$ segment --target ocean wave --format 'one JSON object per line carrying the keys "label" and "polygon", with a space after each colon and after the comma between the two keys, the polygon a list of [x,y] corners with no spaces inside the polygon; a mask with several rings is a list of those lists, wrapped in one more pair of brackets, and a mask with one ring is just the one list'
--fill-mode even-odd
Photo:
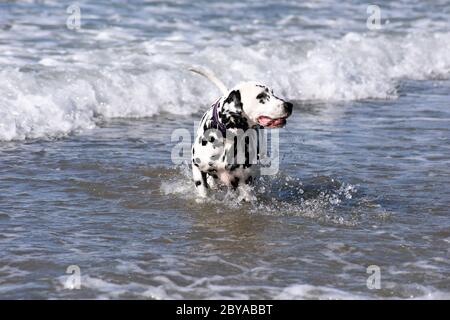
{"label": "ocean wave", "polygon": [[273,87],[278,94],[290,99],[307,100],[329,100],[392,99],[397,97],[396,89],[399,79],[409,79],[422,80],[448,77],[450,72],[450,33],[431,33],[418,33],[401,36],[383,34],[376,36],[367,34],[349,33],[339,39],[319,39],[315,41],[290,41],[286,39],[274,41],[265,41],[247,46],[240,45],[219,47],[210,47],[194,50],[173,40],[171,45],[151,40],[121,48],[96,49],[43,57],[36,63],[19,66],[12,64],[8,65],[4,58],[0,64],[0,140],[7,141],[40,138],[53,138],[94,128],[101,119],[123,117],[149,117],[165,112],[173,114],[186,115],[204,110],[220,93],[205,80],[185,70],[188,65],[201,65],[211,69],[230,86],[244,80],[257,79]]}

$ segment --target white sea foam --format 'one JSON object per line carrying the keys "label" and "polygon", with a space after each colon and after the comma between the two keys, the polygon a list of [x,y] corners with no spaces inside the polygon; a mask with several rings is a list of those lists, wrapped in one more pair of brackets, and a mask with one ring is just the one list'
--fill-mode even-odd
{"label": "white sea foam", "polygon": [[[384,296],[378,296],[376,291],[369,291],[361,293],[355,293],[342,289],[338,289],[326,286],[319,286],[307,284],[294,284],[283,287],[256,285],[229,285],[223,284],[228,280],[233,280],[232,276],[225,278],[217,276],[210,277],[194,278],[173,270],[172,275],[182,278],[190,285],[179,285],[169,277],[146,275],[156,284],[152,285],[133,282],[118,282],[90,276],[83,276],[81,280],[82,288],[92,290],[96,295],[96,299],[114,299],[128,297],[162,300],[160,299],[192,299],[193,297],[203,299],[254,299],[254,292],[263,293],[271,299],[296,300],[312,299],[327,300],[346,300],[385,299],[394,299],[398,297]],[[395,288],[400,292],[406,291],[415,293],[403,297],[407,299],[429,300],[440,299],[449,299],[450,295],[446,292],[430,287],[419,285],[400,285]],[[56,285],[58,291],[62,291],[68,276],[63,276],[58,278]],[[4,291],[13,290],[16,286],[7,286]]]}
{"label": "white sea foam", "polygon": [[276,299],[292,300],[307,299],[335,300],[347,300],[364,299],[368,299],[368,296],[358,295],[352,294],[344,291],[332,288],[321,286],[315,286],[304,284],[295,284],[287,287],[280,292],[276,297]]}
{"label": "white sea foam", "polygon": [[355,33],[350,33],[339,39],[322,39],[315,42],[307,41],[289,42],[285,41],[265,42],[248,46],[209,47],[186,54],[183,49],[193,50],[178,44],[174,47],[164,47],[161,42],[149,41],[133,45],[125,49],[100,49],[84,51],[79,50],[69,54],[41,58],[38,63],[19,67],[12,58],[10,66],[2,59],[0,66],[0,140],[19,140],[29,138],[55,137],[95,127],[98,118],[133,117],[148,117],[164,112],[175,114],[189,114],[206,108],[219,94],[207,81],[186,71],[186,66],[193,64],[205,65],[216,72],[230,86],[241,80],[257,79],[270,85],[281,95],[291,99],[346,100],[373,98],[382,99],[397,97],[396,86],[398,79],[423,79],[448,77],[450,70],[450,33],[413,34],[403,37],[382,35],[374,37]]}

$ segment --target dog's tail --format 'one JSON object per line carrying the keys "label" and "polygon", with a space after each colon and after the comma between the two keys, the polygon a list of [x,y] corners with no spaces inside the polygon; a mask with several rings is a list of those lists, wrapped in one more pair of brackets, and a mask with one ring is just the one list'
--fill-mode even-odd
{"label": "dog's tail", "polygon": [[188,70],[201,75],[207,78],[208,79],[219,88],[222,93],[222,94],[226,95],[228,91],[228,90],[225,84],[219,79],[210,71],[196,67],[189,67]]}

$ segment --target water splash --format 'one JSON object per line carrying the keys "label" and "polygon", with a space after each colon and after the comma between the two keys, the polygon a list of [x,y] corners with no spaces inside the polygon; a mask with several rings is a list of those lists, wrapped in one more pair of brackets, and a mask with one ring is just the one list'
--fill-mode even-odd
{"label": "water splash", "polygon": [[182,198],[193,206],[214,207],[216,211],[221,213],[225,210],[233,211],[237,210],[246,214],[297,217],[301,217],[315,220],[321,223],[328,223],[346,226],[354,226],[362,222],[363,217],[367,216],[367,211],[376,211],[379,215],[383,211],[387,219],[390,215],[384,211],[381,206],[364,197],[359,195],[357,186],[345,182],[341,182],[331,177],[322,176],[302,179],[288,175],[264,176],[259,178],[253,187],[257,200],[251,203],[241,202],[238,193],[224,188],[211,191],[209,197],[199,202],[193,186],[189,167],[185,164],[177,168],[172,176],[166,178],[161,182],[160,191],[164,196],[174,196]]}

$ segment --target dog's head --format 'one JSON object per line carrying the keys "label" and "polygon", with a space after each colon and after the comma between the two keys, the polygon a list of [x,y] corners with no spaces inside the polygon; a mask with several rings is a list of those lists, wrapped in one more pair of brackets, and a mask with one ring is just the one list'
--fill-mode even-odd
{"label": "dog's head", "polygon": [[266,86],[256,82],[246,82],[240,84],[232,89],[224,101],[224,113],[222,117],[227,127],[234,127],[241,128],[252,127],[258,124],[264,127],[271,128],[276,128],[283,127],[286,123],[286,119],[291,115],[293,106],[292,103],[286,101],[274,95],[273,91]]}

